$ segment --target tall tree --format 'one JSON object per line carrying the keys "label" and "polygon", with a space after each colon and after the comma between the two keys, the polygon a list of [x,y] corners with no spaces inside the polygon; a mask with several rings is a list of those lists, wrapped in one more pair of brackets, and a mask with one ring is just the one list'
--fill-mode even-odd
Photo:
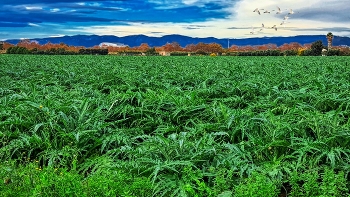
{"label": "tall tree", "polygon": [[321,55],[322,49],[326,48],[325,47],[322,42],[323,41],[320,40],[313,42],[311,46],[311,50],[310,53],[311,51],[310,55],[317,56]]}
{"label": "tall tree", "polygon": [[331,49],[332,45],[333,35],[330,31],[326,36],[327,37],[328,45],[328,49]]}

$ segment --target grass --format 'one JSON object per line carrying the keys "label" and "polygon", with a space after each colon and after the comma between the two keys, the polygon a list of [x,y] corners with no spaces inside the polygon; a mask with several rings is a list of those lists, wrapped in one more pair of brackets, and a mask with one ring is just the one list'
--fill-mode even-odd
{"label": "grass", "polygon": [[5,181],[0,187],[3,196],[169,196],[253,196],[288,194],[292,196],[349,196],[349,152],[350,74],[347,57],[134,57],[96,56],[44,56],[2,55],[0,61],[0,178]]}

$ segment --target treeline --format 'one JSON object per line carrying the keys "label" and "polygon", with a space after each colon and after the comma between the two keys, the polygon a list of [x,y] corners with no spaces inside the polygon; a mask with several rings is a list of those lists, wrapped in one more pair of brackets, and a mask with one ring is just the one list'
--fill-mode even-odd
{"label": "treeline", "polygon": [[302,45],[296,42],[286,43],[280,46],[273,44],[269,44],[250,46],[252,45],[242,46],[232,45],[228,48],[224,49],[220,44],[214,43],[204,43],[190,44],[185,47],[181,47],[177,42],[168,43],[163,46],[157,47],[150,47],[147,43],[143,43],[139,46],[135,47],[124,46],[120,47],[101,45],[103,46],[95,46],[88,48],[81,46],[69,46],[63,43],[55,44],[49,42],[49,43],[42,45],[35,41],[23,40],[15,46],[5,42],[0,47],[6,50],[6,53],[11,54],[29,54],[52,55],[77,55],[81,54],[88,55],[105,55],[109,54],[113,55],[132,56],[139,56],[143,55],[150,56],[160,55],[173,56],[185,56],[189,55],[194,56],[201,55],[205,56],[208,55],[215,56],[219,55],[236,56],[318,56],[322,55],[333,56],[350,56],[350,48],[348,47],[335,46],[330,49],[326,46],[324,46],[321,40],[315,42],[310,44],[306,44]]}
{"label": "treeline", "polygon": [[26,47],[16,46],[12,46],[14,47],[9,47],[6,51],[7,54],[25,54],[44,55],[107,55],[108,53],[108,49],[88,49],[90,48],[84,49],[79,49],[79,51],[69,51],[63,48],[52,48],[45,50],[38,50],[37,48],[31,49],[27,49]]}
{"label": "treeline", "polygon": [[[289,50],[285,51],[275,50],[255,51],[237,52],[231,52],[224,55],[231,56],[318,56],[322,54],[316,53],[312,50],[306,50],[300,49],[302,50]],[[330,56],[348,56],[349,54],[350,53],[345,53],[341,51],[338,49],[329,49],[325,54],[325,55]]]}

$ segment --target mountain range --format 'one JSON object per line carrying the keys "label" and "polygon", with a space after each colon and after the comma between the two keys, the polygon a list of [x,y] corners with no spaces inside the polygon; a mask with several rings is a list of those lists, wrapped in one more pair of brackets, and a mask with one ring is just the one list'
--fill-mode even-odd
{"label": "mountain range", "polygon": [[[152,37],[144,35],[133,35],[121,37],[110,35],[75,35],[73,36],[52,37],[29,39],[34,40],[41,44],[45,44],[49,42],[54,43],[64,43],[71,46],[77,46],[92,47],[98,45],[103,42],[114,43],[118,43],[130,46],[131,47],[139,46],[143,43],[147,43],[151,47],[162,46],[168,43],[177,42],[183,47],[189,44],[196,44],[200,42],[207,43],[216,43],[221,44],[225,49],[227,46],[236,45],[240,46],[251,45],[276,44],[278,46],[282,45],[285,43],[297,42],[301,44],[310,44],[315,41],[320,40],[327,46],[327,40],[325,35],[302,35],[287,37],[271,37],[251,38],[229,39],[222,39],[211,37],[202,38],[192,37],[181,35],[167,35],[160,37]],[[345,45],[350,46],[350,37],[344,37],[334,36],[333,41],[333,46]],[[12,40],[8,40],[4,41],[13,44],[17,44],[21,39],[13,39]]]}

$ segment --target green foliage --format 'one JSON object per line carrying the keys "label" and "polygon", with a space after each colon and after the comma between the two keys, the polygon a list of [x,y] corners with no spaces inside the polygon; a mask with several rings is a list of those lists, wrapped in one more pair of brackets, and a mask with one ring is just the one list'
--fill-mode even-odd
{"label": "green foliage", "polygon": [[108,49],[97,49],[87,48],[85,49],[80,49],[78,53],[78,54],[87,55],[107,55],[108,53]]}
{"label": "green foliage", "polygon": [[338,49],[328,49],[327,54],[327,56],[340,56],[341,54],[340,50]]}
{"label": "green foliage", "polygon": [[30,52],[27,48],[23,47],[15,46],[11,47],[9,47],[6,52],[8,54],[29,54]]}
{"label": "green foliage", "polygon": [[244,51],[238,52],[237,56],[281,56],[284,54],[279,50],[266,50],[264,51]]}
{"label": "green foliage", "polygon": [[208,55],[211,54],[202,50],[198,50],[193,54],[198,55]]}
{"label": "green foliage", "polygon": [[0,178],[5,181],[0,184],[0,188],[1,196],[69,196],[84,196],[83,184],[82,184],[80,175],[73,173],[68,172],[64,169],[54,169],[50,167],[42,168],[39,164],[34,162],[35,163],[28,163],[24,166],[23,164],[18,166],[10,163],[1,163],[0,169]]}
{"label": "green foliage", "polygon": [[283,52],[284,55],[289,56],[297,56],[298,52],[297,50],[287,50]]}
{"label": "green foliage", "polygon": [[156,48],[152,47],[146,51],[146,55],[151,56],[158,55],[158,54],[155,49]]}
{"label": "green foliage", "polygon": [[38,163],[34,162],[26,163],[26,165],[20,165],[18,166],[13,163],[6,162],[0,164],[0,179],[4,181],[0,185],[0,192],[1,196],[40,196],[44,197],[55,196],[75,196],[79,197],[108,196],[119,196],[132,197],[152,196],[153,185],[147,177],[134,177],[128,173],[115,169],[105,169],[98,173],[89,174],[85,179],[75,171],[68,171],[64,168],[41,167]]}
{"label": "green foliage", "polygon": [[24,47],[15,46],[13,47],[9,47],[6,52],[8,54],[26,54],[43,55],[74,55],[78,53],[71,51],[66,51],[65,49],[61,48],[53,48],[46,50],[38,50],[37,48],[31,49],[33,50],[28,50],[28,49]]}
{"label": "green foliage", "polygon": [[292,188],[290,196],[295,197],[309,196],[322,197],[334,197],[349,196],[349,190],[347,187],[347,181],[345,175],[343,171],[336,173],[332,170],[326,167],[322,175],[318,170],[307,171],[303,173],[299,173],[293,172],[290,181]]}
{"label": "green foliage", "polygon": [[[350,154],[349,121],[349,61],[347,57],[331,56],[326,58],[312,57],[222,57],[214,58],[197,56],[193,57],[169,57],[69,56],[4,55],[0,59],[0,167],[7,166],[6,162],[16,160],[8,172],[7,167],[0,170],[1,178],[6,182],[8,175],[14,184],[3,184],[1,189],[12,195],[17,191],[24,196],[31,196],[31,179],[39,184],[36,190],[42,192],[63,192],[50,182],[44,182],[49,175],[63,187],[80,194],[80,190],[97,196],[107,194],[123,196],[219,196],[242,195],[256,191],[270,191],[273,196],[288,190],[288,185],[292,186],[295,196],[308,194],[329,195],[348,194],[347,183],[338,172],[343,171],[345,175],[349,173]],[[335,175],[326,175],[326,167],[334,169]],[[64,176],[54,175],[56,167]],[[24,178],[25,174],[33,174],[31,178]],[[315,193],[314,186],[323,193]],[[64,180],[76,183],[74,187]],[[315,174],[309,173],[310,169],[315,169]],[[310,180],[304,183],[299,178]]]}
{"label": "green foliage", "polygon": [[126,51],[118,53],[118,54],[125,56],[141,56],[142,54],[142,52],[136,51]]}
{"label": "green foliage", "polygon": [[330,31],[329,34],[328,32],[326,36],[329,37],[333,37],[333,35]]}
{"label": "green foliage", "polygon": [[87,196],[102,196],[100,197],[107,196],[105,197],[112,196],[132,196],[143,197],[141,196],[147,197],[152,195],[153,186],[149,179],[145,177],[133,177],[132,175],[122,171],[116,170],[105,170],[98,173],[91,175],[84,181],[85,189]]}
{"label": "green foliage", "polygon": [[322,51],[322,49],[326,48],[328,47],[324,46],[321,40],[317,40],[319,41],[316,41],[312,43],[310,51],[308,55],[315,56],[320,56]]}
{"label": "green foliage", "polygon": [[188,56],[188,53],[186,52],[174,52],[170,53],[170,56]]}
{"label": "green foliage", "polygon": [[278,196],[276,184],[267,177],[262,174],[254,172],[253,172],[251,176],[235,187],[234,192],[234,196],[237,197],[259,197],[263,196],[268,197],[274,197]]}

